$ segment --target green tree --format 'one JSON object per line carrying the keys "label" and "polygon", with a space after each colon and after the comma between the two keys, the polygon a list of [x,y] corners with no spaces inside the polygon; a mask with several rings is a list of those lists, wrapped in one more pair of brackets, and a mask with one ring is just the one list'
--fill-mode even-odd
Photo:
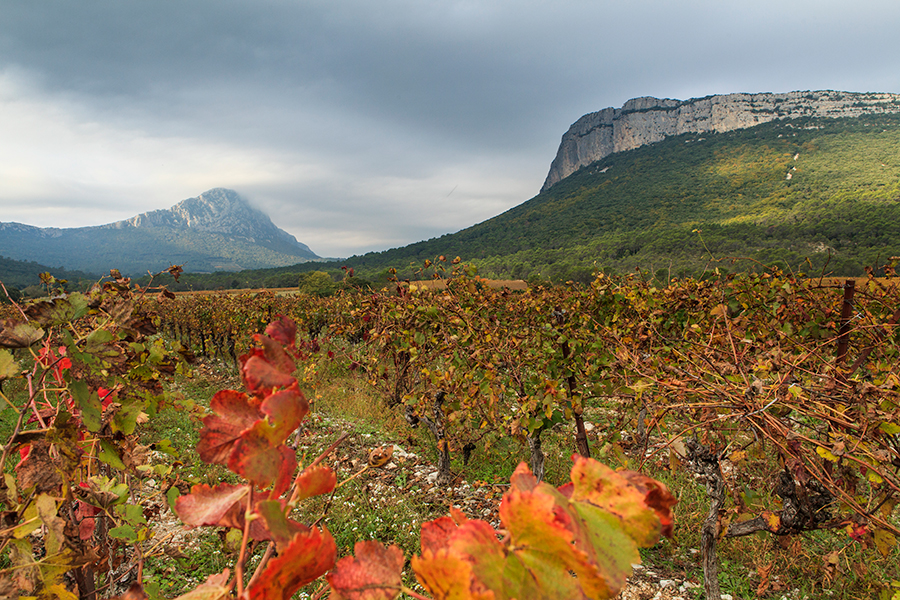
{"label": "green tree", "polygon": [[314,271],[309,273],[305,273],[300,276],[298,288],[300,292],[312,295],[321,296],[328,296],[334,293],[336,286],[330,275],[323,271]]}

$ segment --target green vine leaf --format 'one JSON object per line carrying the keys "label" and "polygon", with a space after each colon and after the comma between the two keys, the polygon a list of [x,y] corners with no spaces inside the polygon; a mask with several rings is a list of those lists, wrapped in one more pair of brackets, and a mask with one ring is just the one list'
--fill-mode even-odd
{"label": "green vine leaf", "polygon": [[69,384],[69,389],[81,413],[81,417],[88,431],[96,433],[99,432],[102,426],[102,407],[100,399],[96,392],[92,392],[84,381],[75,381]]}
{"label": "green vine leaf", "polygon": [[116,469],[124,471],[126,467],[120,456],[116,447],[109,439],[100,439],[100,450],[98,454],[98,459]]}
{"label": "green vine leaf", "polygon": [[81,318],[87,314],[89,303],[87,296],[76,292],[60,298],[56,298],[51,301],[39,301],[27,307],[25,311],[29,318],[43,326],[53,326],[62,325]]}

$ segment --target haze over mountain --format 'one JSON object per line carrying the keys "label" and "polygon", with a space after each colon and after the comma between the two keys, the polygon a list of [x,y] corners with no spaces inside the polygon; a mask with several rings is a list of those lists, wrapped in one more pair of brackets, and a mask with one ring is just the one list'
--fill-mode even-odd
{"label": "haze over mountain", "polygon": [[126,220],[91,227],[69,228],[40,228],[18,223],[0,223],[0,255],[19,260],[31,260],[44,264],[96,273],[104,273],[114,267],[125,273],[139,275],[162,270],[173,264],[182,264],[188,272],[233,271],[290,265],[320,258],[307,246],[276,226],[267,215],[249,205],[247,201],[233,190],[217,188],[181,202],[168,209],[147,212]]}

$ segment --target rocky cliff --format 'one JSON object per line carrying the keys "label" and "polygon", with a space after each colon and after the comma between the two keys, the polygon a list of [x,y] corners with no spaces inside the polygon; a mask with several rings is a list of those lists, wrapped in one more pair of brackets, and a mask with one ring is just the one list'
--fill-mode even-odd
{"label": "rocky cliff", "polygon": [[885,93],[857,93],[830,91],[803,91],[786,93],[730,94],[687,100],[662,99],[643,97],[629,100],[619,109],[609,108],[583,116],[565,133],[542,189],[544,191],[582,167],[612,154],[660,141],[669,136],[690,133],[721,132],[750,127],[778,119],[791,119],[805,117],[854,117],[872,113],[900,112],[900,95]]}

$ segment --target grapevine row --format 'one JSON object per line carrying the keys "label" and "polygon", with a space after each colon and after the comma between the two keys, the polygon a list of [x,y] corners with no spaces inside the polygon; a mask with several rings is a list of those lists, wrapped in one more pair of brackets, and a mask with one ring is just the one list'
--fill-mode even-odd
{"label": "grapevine row", "polygon": [[[222,321],[259,322],[261,311],[276,310],[299,321],[309,343],[331,350],[304,356],[304,373],[324,372],[328,362],[363,371],[387,404],[405,412],[411,423],[424,422],[435,434],[442,476],[449,477],[449,447],[465,448],[503,436],[515,436],[530,446],[532,469],[540,479],[543,461],[541,434],[558,423],[571,427],[574,448],[585,456],[590,452],[580,422],[586,409],[601,421],[598,444],[618,446],[620,424],[628,421],[645,457],[651,435],[663,439],[672,464],[684,463],[710,481],[711,513],[722,514],[727,499],[730,519],[709,524],[727,538],[764,530],[780,536],[821,528],[843,528],[849,537],[888,553],[896,546],[895,508],[900,494],[900,401],[898,311],[900,293],[895,285],[872,278],[859,284],[848,302],[843,284],[790,276],[774,271],[679,281],[657,287],[637,276],[620,279],[598,276],[589,287],[534,288],[522,294],[493,289],[458,268],[444,290],[411,292],[403,284],[378,293],[342,294],[331,298],[291,297],[262,299],[259,306],[246,301]],[[753,485],[769,505],[746,505],[740,493]],[[761,482],[750,475],[781,464],[771,478]],[[703,552],[714,563],[713,542]],[[727,482],[721,476],[723,464],[732,475]],[[178,310],[195,311],[190,300]]]}

